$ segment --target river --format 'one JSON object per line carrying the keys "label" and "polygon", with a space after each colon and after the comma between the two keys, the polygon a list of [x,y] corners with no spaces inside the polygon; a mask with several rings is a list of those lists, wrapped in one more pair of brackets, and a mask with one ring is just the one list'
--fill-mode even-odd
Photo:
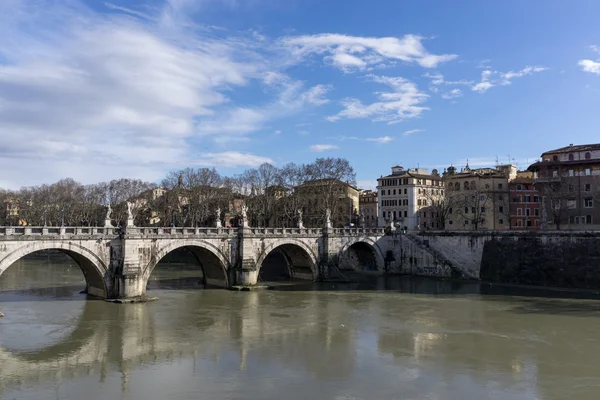
{"label": "river", "polygon": [[598,399],[600,392],[600,295],[459,283],[414,277],[370,278],[358,283],[340,284],[324,283],[281,286],[281,290],[241,292],[204,288],[197,283],[201,274],[195,266],[175,263],[161,265],[155,270],[148,292],[159,297],[159,302],[121,305],[85,299],[83,274],[67,256],[37,254],[14,264],[0,278],[0,309],[6,314],[0,321],[0,399],[15,399],[335,399]]}

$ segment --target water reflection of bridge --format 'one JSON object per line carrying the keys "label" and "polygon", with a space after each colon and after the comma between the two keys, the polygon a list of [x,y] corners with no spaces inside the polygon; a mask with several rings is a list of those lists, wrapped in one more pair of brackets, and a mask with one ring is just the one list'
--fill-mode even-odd
{"label": "water reflection of bridge", "polygon": [[[141,366],[153,363],[201,357],[217,362],[222,358],[233,358],[241,371],[249,371],[265,362],[310,375],[319,381],[352,380],[369,362],[390,363],[377,369],[395,371],[394,366],[423,371],[438,377],[431,385],[431,390],[438,390],[455,376],[468,376],[482,382],[493,381],[508,388],[526,384],[543,393],[565,370],[560,367],[568,364],[571,376],[597,376],[595,352],[586,352],[584,347],[575,348],[564,341],[553,342],[553,333],[540,331],[539,326],[557,315],[544,314],[538,299],[508,301],[494,297],[482,298],[473,292],[470,296],[452,295],[451,283],[433,283],[439,295],[422,294],[432,291],[417,280],[412,289],[395,288],[412,294],[401,296],[392,292],[353,291],[349,292],[301,292],[281,302],[283,293],[271,292],[228,293],[221,291],[201,291],[183,294],[171,293],[172,298],[156,303],[118,307],[102,302],[86,302],[76,328],[60,343],[29,355],[0,348],[0,381],[5,388],[15,389],[26,383],[44,381],[59,382],[65,377],[99,374],[103,380],[109,372],[121,372],[123,389],[127,389],[132,372]],[[568,340],[577,343],[589,342],[591,325],[585,323],[581,329],[573,329]],[[365,346],[374,353],[379,352],[380,358],[363,359]],[[561,315],[565,322],[565,328],[574,322],[573,315]],[[517,317],[507,324],[506,313],[512,313]],[[600,316],[600,310],[589,309],[589,315]],[[385,373],[381,377],[372,379],[395,379]],[[202,306],[204,300],[210,297],[210,306]],[[411,284],[400,280],[399,286]],[[417,374],[409,379],[422,379]],[[557,343],[560,350],[551,349]]]}

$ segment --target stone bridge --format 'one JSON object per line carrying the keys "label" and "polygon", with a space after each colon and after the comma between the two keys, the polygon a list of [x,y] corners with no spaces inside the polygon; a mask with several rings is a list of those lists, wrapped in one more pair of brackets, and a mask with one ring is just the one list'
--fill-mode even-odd
{"label": "stone bridge", "polygon": [[86,279],[88,294],[104,298],[130,298],[144,295],[149,278],[159,261],[172,251],[186,247],[195,256],[202,267],[205,284],[223,287],[238,285],[253,285],[257,283],[261,269],[270,255],[277,252],[280,261],[286,264],[289,277],[315,280],[328,277],[332,264],[343,269],[368,270],[381,273],[384,269],[386,253],[394,243],[380,228],[260,228],[242,227],[238,228],[134,227],[119,228],[107,227],[0,227],[0,275],[15,262],[26,255],[43,250],[58,250],[67,254],[79,265]]}

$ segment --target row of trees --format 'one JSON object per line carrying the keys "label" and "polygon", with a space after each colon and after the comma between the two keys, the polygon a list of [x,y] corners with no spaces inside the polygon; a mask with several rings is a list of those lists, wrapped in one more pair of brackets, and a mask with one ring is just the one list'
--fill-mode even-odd
{"label": "row of trees", "polygon": [[[84,185],[69,178],[61,180],[53,184],[22,188],[17,191],[0,190],[0,204],[4,204],[5,212],[0,215],[0,225],[15,225],[20,224],[57,226],[61,225],[78,226],[96,226],[104,224],[109,203],[112,209],[111,218],[116,225],[124,224],[127,218],[127,202],[131,202],[136,226],[158,225],[163,226],[212,226],[217,218],[215,210],[221,209],[219,218],[239,216],[241,204],[246,203],[250,224],[264,226],[295,226],[298,209],[305,209],[310,205],[317,208],[310,212],[325,215],[325,209],[330,208],[334,214],[340,201],[339,188],[345,184],[355,185],[355,172],[347,160],[338,158],[320,158],[311,163],[305,164],[290,163],[279,168],[268,163],[233,176],[223,176],[213,168],[189,168],[169,172],[160,184],[132,179],[121,179],[88,185]],[[296,188],[310,181],[322,181],[310,193],[301,191]]]}

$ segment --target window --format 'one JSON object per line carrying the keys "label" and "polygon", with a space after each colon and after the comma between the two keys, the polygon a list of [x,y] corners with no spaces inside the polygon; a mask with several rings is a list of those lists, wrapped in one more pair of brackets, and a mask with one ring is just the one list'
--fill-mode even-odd
{"label": "window", "polygon": [[467,207],[465,207],[465,214],[468,214],[469,210],[469,208]]}
{"label": "window", "polygon": [[535,196],[533,197],[534,203],[538,203],[539,201],[539,197],[537,196]]}
{"label": "window", "polygon": [[525,209],[525,214],[526,216],[530,216],[530,209],[528,208]]}
{"label": "window", "polygon": [[514,204],[515,203],[521,202],[521,198],[519,195],[518,197],[514,197],[513,200]]}
{"label": "window", "polygon": [[391,190],[388,189],[387,195],[391,195]]}
{"label": "window", "polygon": [[451,214],[452,214],[453,210],[454,209],[450,208],[449,209],[448,213]]}
{"label": "window", "polygon": [[540,211],[537,207],[535,210],[534,208],[534,214],[535,216],[539,216],[540,215]]}
{"label": "window", "polygon": [[476,207],[472,207],[471,210],[471,211],[474,215],[476,212]]}
{"label": "window", "polygon": [[499,195],[498,198],[498,200],[503,201],[503,195]]}
{"label": "window", "polygon": [[485,189],[489,189],[490,187],[490,185],[486,183],[485,185]]}
{"label": "window", "polygon": [[475,181],[471,181],[470,187],[472,191],[473,190],[476,188],[476,184]]}
{"label": "window", "polygon": [[591,184],[585,184],[584,189],[587,192],[591,191]]}
{"label": "window", "polygon": [[469,190],[469,182],[467,181],[465,181],[463,187],[464,185],[464,190]]}
{"label": "window", "polygon": [[481,207],[481,213],[484,213],[485,211],[485,207]]}
{"label": "window", "polygon": [[502,183],[499,183],[498,185],[498,189],[502,189],[503,187]]}
{"label": "window", "polygon": [[552,158],[553,161],[558,161],[558,156],[556,155],[555,154]]}
{"label": "window", "polygon": [[421,199],[418,199],[417,201],[417,205],[419,205],[420,207],[421,203]]}
{"label": "window", "polygon": [[526,221],[527,227],[531,227],[531,220],[528,220]]}
{"label": "window", "polygon": [[587,160],[591,159],[591,155],[590,152],[586,152],[585,155],[585,159]]}
{"label": "window", "polygon": [[568,169],[568,175],[569,177],[573,177],[574,176],[574,172],[571,168],[569,171]]}
{"label": "window", "polygon": [[529,195],[525,195],[527,196],[523,196],[525,197],[525,201],[526,203],[530,203],[531,201],[531,196]]}
{"label": "window", "polygon": [[404,190],[404,194],[407,194],[407,190],[406,187]]}
{"label": "window", "polygon": [[499,209],[498,209],[500,213],[503,213],[503,207],[501,206],[499,206]]}
{"label": "window", "polygon": [[458,191],[460,190],[460,185],[457,181],[455,184],[455,190]]}
{"label": "window", "polygon": [[586,218],[586,224],[592,224],[592,217],[591,215],[587,215]]}
{"label": "window", "polygon": [[591,170],[590,168],[586,168],[585,171],[585,175],[587,176],[591,175]]}
{"label": "window", "polygon": [[385,194],[385,190],[382,189],[381,191],[381,195],[384,196]]}
{"label": "window", "polygon": [[518,227],[522,227],[522,220],[517,220],[517,225]]}
{"label": "window", "polygon": [[396,211],[393,211],[393,219],[396,220]]}
{"label": "window", "polygon": [[417,179],[417,184],[421,185],[419,184],[421,184],[421,179]]}
{"label": "window", "polygon": [[568,158],[570,162],[571,161],[574,161],[574,156],[573,154],[569,154]]}
{"label": "window", "polygon": [[418,194],[422,194],[422,191],[419,187],[418,192]]}
{"label": "window", "polygon": [[522,215],[522,210],[521,208],[517,208],[517,215],[520,216]]}
{"label": "window", "polygon": [[504,224],[504,221],[501,217],[499,220],[499,224]]}
{"label": "window", "polygon": [[393,190],[393,195],[396,195],[396,189]]}
{"label": "window", "polygon": [[407,211],[404,211],[404,216],[406,219],[407,215]]}
{"label": "window", "polygon": [[584,207],[587,208],[593,208],[593,199],[591,198],[585,198],[584,201]]}
{"label": "window", "polygon": [[423,207],[424,206],[427,206],[427,201],[425,198],[422,202]]}
{"label": "window", "polygon": [[480,197],[480,201],[484,201],[485,199],[485,195],[481,195]]}
{"label": "window", "polygon": [[449,225],[453,225],[453,221],[451,219],[449,222]]}
{"label": "window", "polygon": [[468,225],[469,224],[469,220],[465,220],[464,223],[464,225]]}
{"label": "window", "polygon": [[522,190],[522,185],[517,185],[517,190],[520,190],[518,191]]}

